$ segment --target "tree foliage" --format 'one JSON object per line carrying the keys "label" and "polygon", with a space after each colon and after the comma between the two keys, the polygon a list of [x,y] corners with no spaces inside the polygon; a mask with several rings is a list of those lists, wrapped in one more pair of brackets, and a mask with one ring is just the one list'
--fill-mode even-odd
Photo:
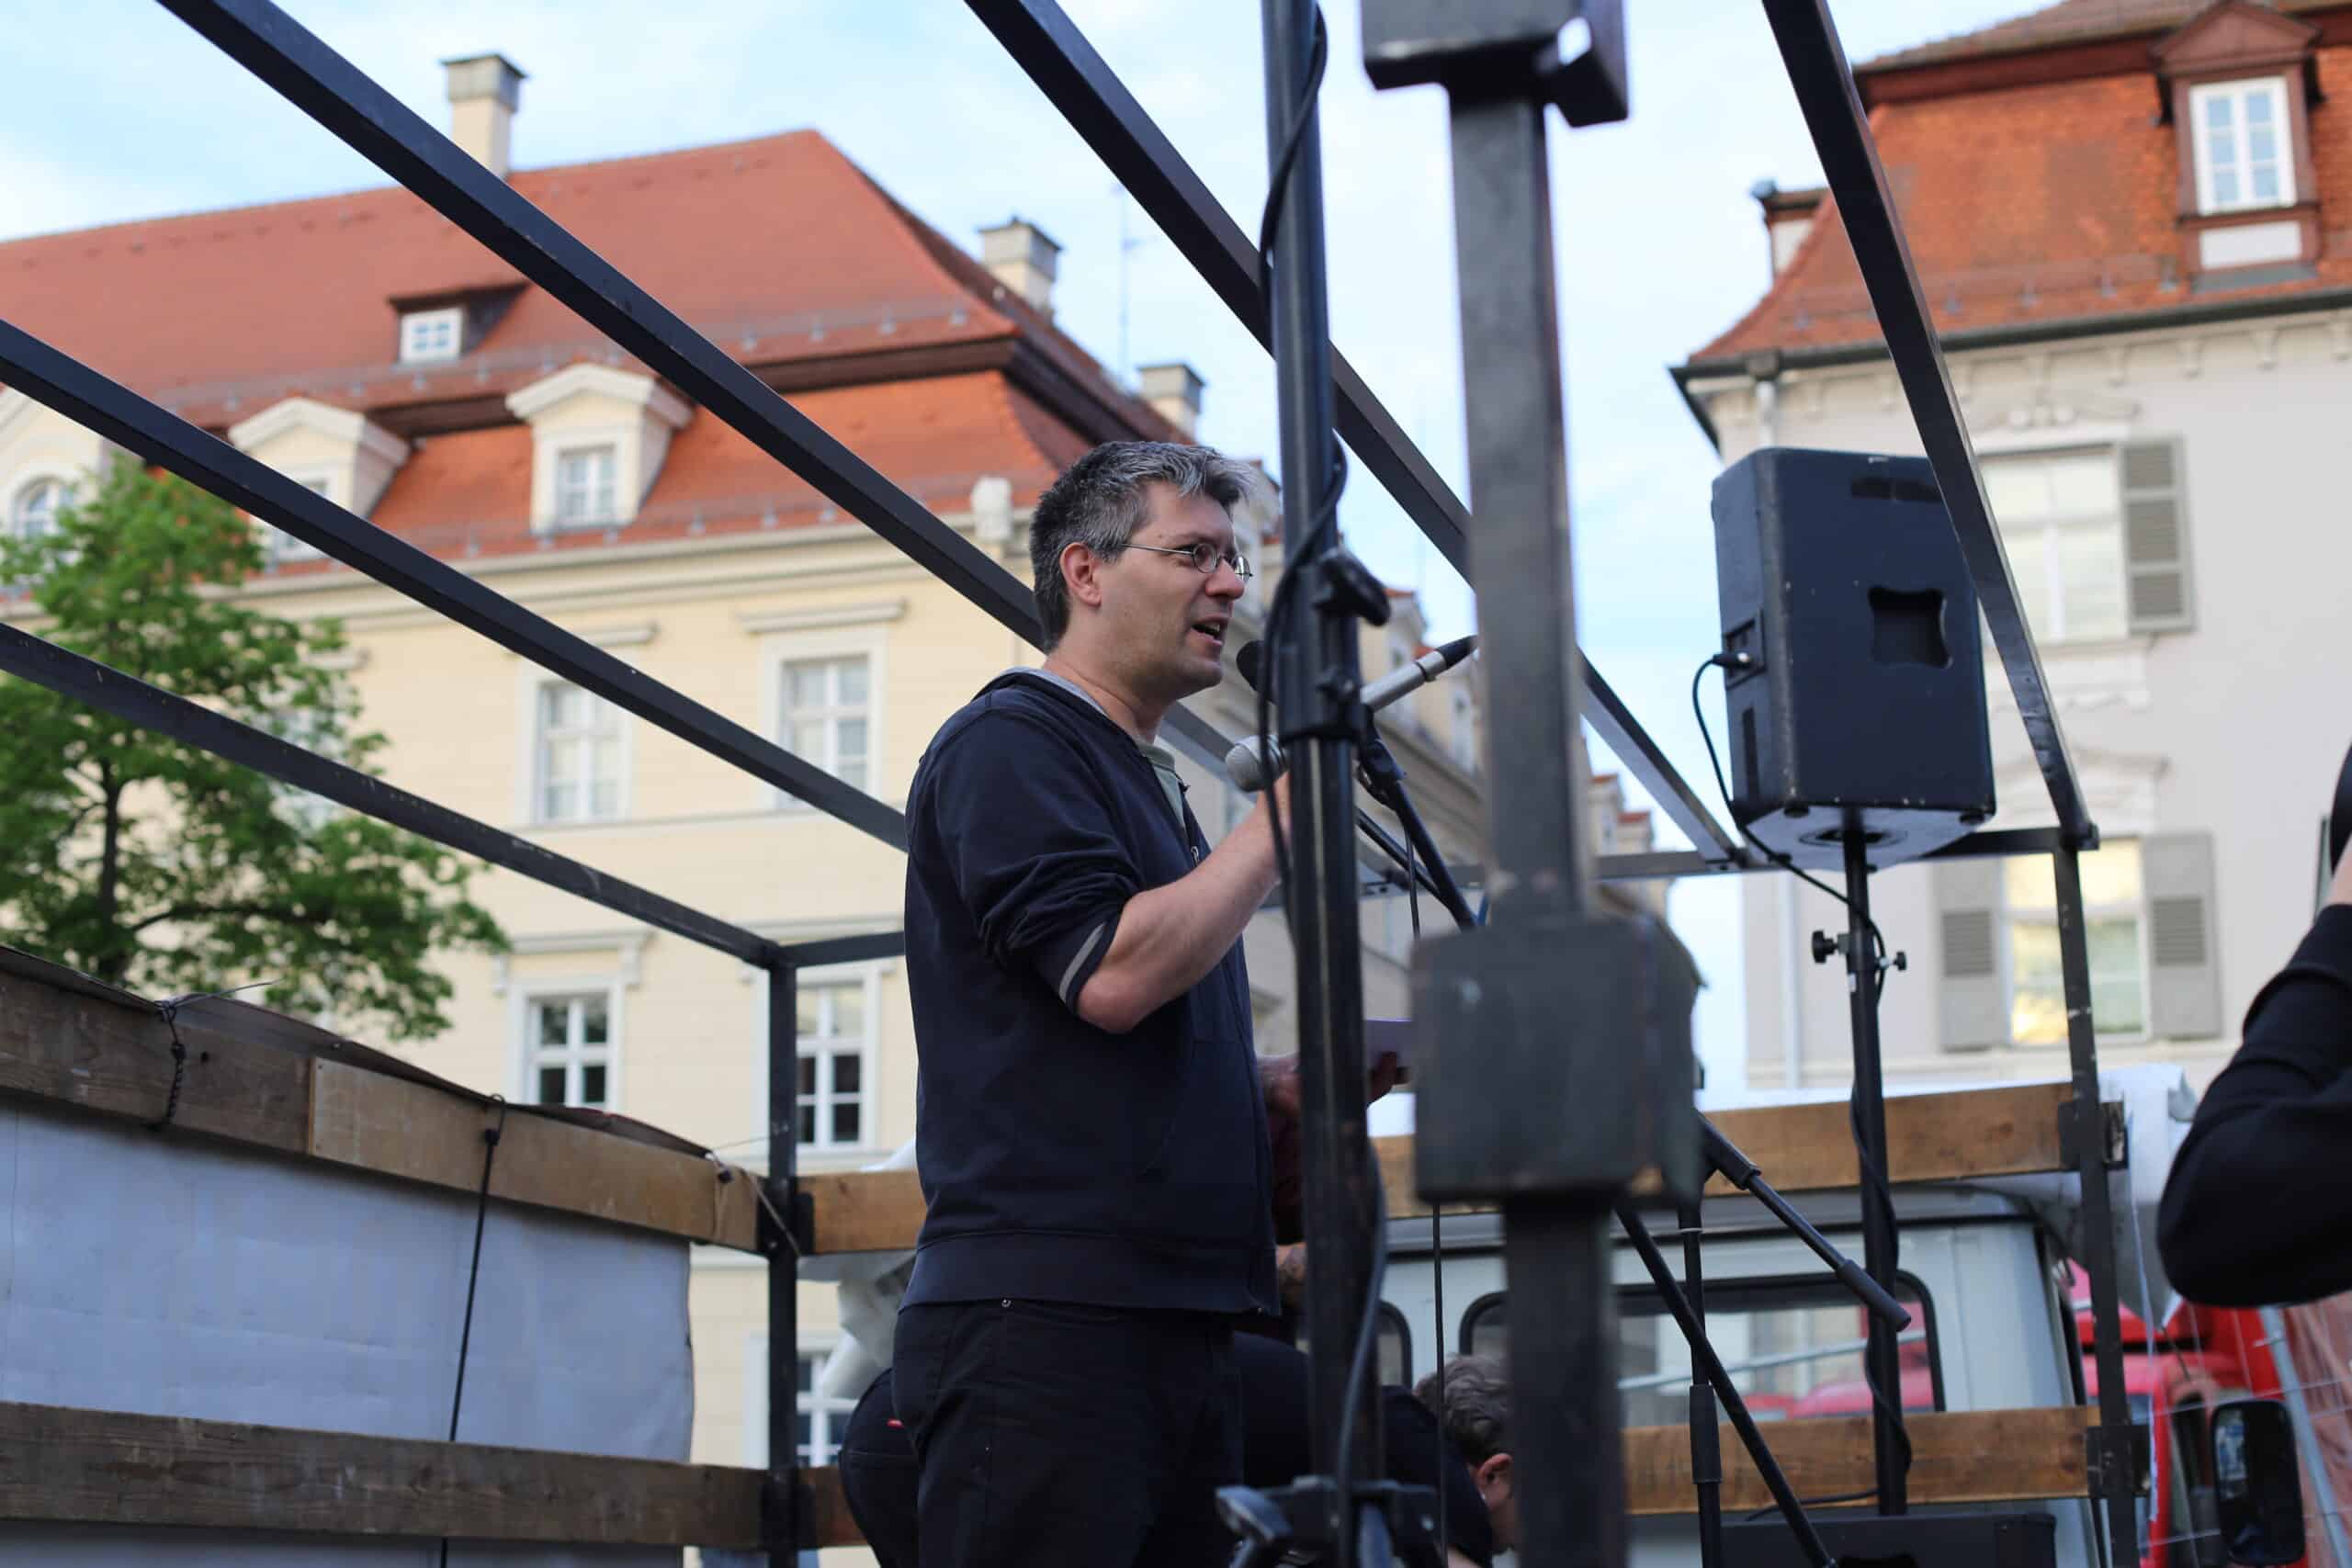
{"label": "tree foliage", "polygon": [[[453,992],[435,958],[453,950],[504,950],[505,939],[492,916],[466,897],[471,863],[444,848],[22,681],[0,678],[0,931],[12,944],[147,995],[217,990],[266,979],[266,1005],[397,1041],[426,1038],[448,1026],[440,1007]],[[266,564],[255,526],[228,504],[180,480],[119,461],[41,536],[0,539],[0,580],[30,587],[9,617],[55,644],[375,775],[385,738],[357,729],[358,703],[329,658],[346,645],[336,623],[296,623],[239,604],[223,590],[250,581]]]}

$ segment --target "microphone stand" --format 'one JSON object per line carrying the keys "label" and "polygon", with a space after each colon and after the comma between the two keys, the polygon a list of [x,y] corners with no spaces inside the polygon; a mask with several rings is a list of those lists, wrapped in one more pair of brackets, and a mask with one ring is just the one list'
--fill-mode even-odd
{"label": "microphone stand", "polygon": [[[1701,1310],[1672,1274],[1639,1213],[1622,1198],[1613,1204],[1614,1213],[1690,1348],[1695,1369],[1691,1436],[1693,1474],[1698,1484],[1702,1560],[1706,1568],[1719,1568],[1721,1554],[1720,1468],[1715,1425],[1710,1417],[1701,1432],[1702,1384],[1718,1401],[1781,1514],[1815,1568],[1833,1568],[1834,1562],[1707,1337]],[[1889,1325],[1889,1334],[1909,1325],[1911,1315],[1860,1266],[1841,1253],[1762,1178],[1758,1168],[1702,1115],[1699,1119],[1706,1161],[1713,1171],[1758,1201],[1808,1247],[1875,1319]],[[1368,716],[1358,750],[1359,778],[1369,795],[1396,816],[1414,849],[1409,858],[1386,832],[1374,829],[1374,841],[1419,881],[1437,884],[1435,895],[1464,931],[1477,923],[1405,787],[1403,772]],[[1696,1208],[1682,1214],[1687,1256],[1695,1264],[1698,1249]]]}

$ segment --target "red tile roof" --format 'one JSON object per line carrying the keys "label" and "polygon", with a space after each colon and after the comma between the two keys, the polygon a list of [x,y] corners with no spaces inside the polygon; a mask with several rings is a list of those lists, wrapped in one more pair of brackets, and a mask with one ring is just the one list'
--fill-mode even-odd
{"label": "red tile roof", "polygon": [[[170,218],[0,243],[0,315],[197,423],[219,431],[293,394],[368,412],[413,439],[413,452],[374,510],[374,522],[454,554],[574,547],[603,542],[603,529],[547,542],[530,532],[532,435],[503,408],[503,395],[582,359],[640,367],[414,196],[396,186],[255,208]],[[514,175],[514,188],[723,348],[790,387],[794,405],[934,511],[961,512],[980,476],[1006,476],[1023,505],[1105,432],[1171,436],[1165,419],[1118,387],[1085,349],[886,193],[819,133],[800,131],[758,140]],[[698,410],[677,435],[628,539],[820,521],[831,510],[807,484],[721,423]],[[512,300],[471,354],[447,366],[397,366],[397,304],[501,288]],[[910,364],[908,350],[987,351],[952,363]],[[1032,396],[1020,355],[1046,367],[1054,391]]]}
{"label": "red tile roof", "polygon": [[[2063,0],[2057,4],[1978,29],[1902,50],[1865,62],[1856,68],[1857,76],[1913,66],[2170,31],[2211,6],[2213,0]],[[2256,0],[2288,15],[2340,6],[2344,0]]]}
{"label": "red tile roof", "polygon": [[[2181,275],[2177,207],[2179,156],[2175,127],[2155,121],[2153,63],[2130,72],[1877,104],[1870,120],[1937,328],[1947,333],[2164,310],[2198,300]],[[1743,318],[1692,355],[1693,362],[1723,361],[1769,348],[1799,349],[1876,343],[1880,333],[1834,198],[1821,205],[1810,232],[1769,290]],[[2314,276],[2231,292],[2230,299],[2258,299],[2352,285],[2352,119],[2324,107],[2311,117],[2323,244]],[[2315,56],[2320,93],[2339,105],[2352,90],[2352,48],[2321,47]]]}

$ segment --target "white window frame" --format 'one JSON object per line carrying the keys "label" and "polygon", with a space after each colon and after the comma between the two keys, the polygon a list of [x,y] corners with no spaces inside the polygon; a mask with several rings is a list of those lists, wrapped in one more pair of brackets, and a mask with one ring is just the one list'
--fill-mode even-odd
{"label": "white window frame", "polygon": [[[620,438],[563,441],[554,446],[550,456],[550,527],[556,530],[588,529],[614,526],[626,520],[620,504],[621,446]],[[568,515],[564,509],[566,501],[565,467],[570,460],[600,457],[604,460],[605,500],[602,508]],[[592,486],[587,492],[589,502],[595,500],[595,489]]]}
{"label": "white window frame", "polygon": [[[752,1330],[745,1337],[743,1460],[747,1468],[764,1469],[768,1456],[769,1338],[764,1331]],[[815,1360],[811,1393],[796,1395],[796,1413],[824,1418],[831,1442],[821,1447],[824,1457],[812,1461],[803,1458],[804,1468],[832,1464],[856,1402],[855,1398],[828,1398],[813,1393],[814,1379],[836,1348],[840,1340],[801,1337],[796,1348],[796,1361]],[[812,1447],[819,1429],[812,1421]]]}
{"label": "white window frame", "polygon": [[[2043,555],[2042,585],[2051,601],[2042,607],[2048,617],[2045,626],[2033,634],[2041,648],[2111,644],[2131,637],[2129,546],[2123,507],[2120,443],[2075,441],[2063,445],[1981,447],[1979,453],[1980,468],[2100,455],[2108,460],[2113,482],[2115,553],[2114,569],[2124,618],[2120,628],[2098,635],[2073,633],[2066,627],[2064,583],[2048,540],[2055,530],[2088,525],[2086,518],[2040,518],[2015,525],[1995,514],[2005,554],[2015,557],[2020,534],[2030,534]],[[2021,604],[2031,625],[2033,609]]]}
{"label": "white window frame", "polygon": [[[883,977],[896,968],[889,960],[867,964],[833,966],[800,972],[796,977],[797,988],[850,985],[862,987],[865,1033],[857,1047],[863,1111],[858,1145],[822,1144],[796,1145],[799,1160],[859,1163],[889,1151],[879,1140],[878,1111],[881,1099],[876,1085]],[[770,990],[763,978],[756,981],[752,1040],[752,1084],[750,1157],[742,1163],[764,1170],[767,1157],[769,1077],[768,1053]],[[820,1113],[819,1132],[829,1131]],[[797,1123],[797,1097],[796,1093],[796,1134]]]}
{"label": "white window frame", "polygon": [[[2189,89],[2190,138],[2200,214],[2272,209],[2296,204],[2295,141],[2285,77],[2270,76],[2199,85]],[[2271,199],[2256,198],[2252,190],[2252,162],[2246,151],[2247,128],[2240,103],[2257,95],[2269,98],[2272,107],[2278,196]],[[2233,132],[2238,152],[2234,170],[2242,183],[2242,198],[2224,204],[2214,196],[2214,168],[2208,150],[2206,106],[2219,97],[2233,103]]]}
{"label": "white window frame", "polygon": [[[768,712],[771,737],[789,751],[788,720],[805,716],[819,718],[824,723],[825,752],[821,755],[793,752],[831,774],[840,778],[839,724],[842,719],[862,719],[867,729],[863,779],[854,785],[871,795],[874,779],[874,667],[870,657],[857,651],[827,655],[809,655],[778,659],[774,667],[775,700]],[[833,701],[806,716],[797,709],[788,716],[786,708],[791,685],[786,673],[795,667],[814,664],[831,667],[861,661],[866,670],[866,698],[855,708]],[[811,810],[808,803],[779,789],[774,795],[779,810]],[[829,676],[829,685],[838,687],[838,674]]]}
{"label": "white window frame", "polygon": [[[607,1039],[603,1050],[605,1077],[605,1101],[600,1109],[617,1114],[624,1105],[625,979],[612,973],[570,976],[537,976],[511,985],[509,1099],[518,1104],[536,1104],[540,1051],[536,1026],[538,1004],[553,1000],[602,996],[606,1008]],[[567,1066],[567,1104],[572,1090],[576,1063]]]}
{"label": "white window frame", "polygon": [[545,755],[540,730],[543,689],[572,683],[531,666],[521,671],[519,700],[516,820],[535,829],[606,825],[628,820],[632,811],[635,727],[630,714],[607,702],[604,706],[613,716],[619,740],[618,776],[615,809],[607,816],[593,814],[593,793],[583,796],[582,814],[558,818],[545,816]]}
{"label": "white window frame", "polygon": [[74,504],[76,487],[74,476],[62,470],[37,468],[16,476],[7,492],[7,504],[5,517],[0,519],[10,537],[22,540],[36,536],[23,532],[23,520],[28,501],[37,490],[51,486],[58,488],[59,498],[48,513],[43,534],[54,532],[56,513]]}
{"label": "white window frame", "polygon": [[[2101,1046],[2143,1043],[2153,1039],[2153,995],[2150,942],[2150,919],[2143,863],[2140,895],[2132,907],[2112,903],[2084,906],[2086,942],[2088,925],[2098,919],[2129,913],[2135,923],[2141,1026],[2136,1032],[2098,1030],[2096,1037]],[[2008,1021],[2009,1045],[2017,1050],[2067,1050],[2068,1041],[2030,1042],[2016,1038],[2017,958],[2012,927],[2025,920],[2043,925],[2039,909],[2022,915],[2011,907],[2005,876],[2000,883],[1996,918],[1996,941],[2002,982],[2003,1017]],[[2141,842],[2141,835],[2110,835],[2104,843]],[[2047,924],[2056,927],[2055,897]]]}
{"label": "white window frame", "polygon": [[[462,356],[464,347],[465,307],[460,305],[405,312],[400,318],[399,362],[402,364],[434,364],[453,362]],[[437,346],[427,347],[423,341],[447,333],[446,352]]]}
{"label": "white window frame", "polygon": [[[266,558],[271,564],[328,558],[325,552],[266,522],[261,522],[262,542]],[[337,493],[336,476],[332,469],[286,470],[286,477],[340,506],[346,504]]]}
{"label": "white window frame", "polygon": [[[881,626],[897,615],[895,608],[876,606],[875,618],[850,625],[766,633],[758,637],[758,719],[757,729],[780,744],[784,744],[783,716],[787,687],[784,670],[792,663],[863,657],[867,670],[867,739],[865,793],[878,799],[888,799],[877,785],[890,775],[885,744],[888,696],[887,637]],[[830,822],[831,818],[764,781],[752,781],[757,808],[784,813],[803,821]]]}

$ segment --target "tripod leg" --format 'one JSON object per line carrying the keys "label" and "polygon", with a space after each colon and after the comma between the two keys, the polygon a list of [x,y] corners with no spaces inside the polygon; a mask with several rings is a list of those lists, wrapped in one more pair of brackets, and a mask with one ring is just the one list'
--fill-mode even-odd
{"label": "tripod leg", "polygon": [[1645,1224],[1629,1205],[1619,1202],[1615,1214],[1689,1345],[1695,1363],[1700,1366],[1782,1516],[1815,1568],[1834,1568],[1834,1560],[1812,1524],[1707,1338],[1679,1282],[1674,1279]]}

